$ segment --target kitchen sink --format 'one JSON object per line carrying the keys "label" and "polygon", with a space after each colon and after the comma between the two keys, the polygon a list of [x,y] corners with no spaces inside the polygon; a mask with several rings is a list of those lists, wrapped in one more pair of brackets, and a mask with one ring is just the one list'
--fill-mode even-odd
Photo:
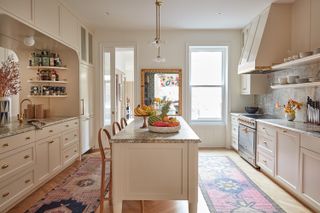
{"label": "kitchen sink", "polygon": [[46,123],[36,119],[31,119],[33,120],[28,120],[27,123],[33,126],[37,129],[42,129],[42,127],[46,125]]}

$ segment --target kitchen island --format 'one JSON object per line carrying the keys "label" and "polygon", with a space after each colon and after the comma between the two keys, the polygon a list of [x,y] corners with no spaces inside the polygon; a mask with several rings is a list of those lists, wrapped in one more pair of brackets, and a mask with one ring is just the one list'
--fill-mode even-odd
{"label": "kitchen island", "polygon": [[113,206],[113,213],[122,213],[122,200],[188,200],[189,204],[189,213],[197,213],[198,185],[198,145],[201,141],[188,124],[180,117],[178,117],[182,127],[178,133],[164,134],[153,133],[148,131],[148,129],[141,129],[143,119],[136,119],[124,129],[111,139],[112,147],[112,160],[113,164],[112,168]]}

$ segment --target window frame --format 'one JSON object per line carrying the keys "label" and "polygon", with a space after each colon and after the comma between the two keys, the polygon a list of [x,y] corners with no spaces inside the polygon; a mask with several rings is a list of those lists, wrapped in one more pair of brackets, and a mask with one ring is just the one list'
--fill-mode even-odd
{"label": "window frame", "polygon": [[[188,45],[188,58],[189,64],[188,62],[189,68],[188,78],[189,100],[188,106],[189,110],[188,116],[191,124],[220,124],[224,125],[226,121],[226,104],[227,100],[226,93],[226,83],[227,85],[226,79],[228,63],[228,47],[226,46],[200,45],[202,46],[196,45]],[[205,85],[192,85],[191,82],[191,76],[192,72],[191,67],[191,56],[192,52],[221,52],[222,54],[222,67],[221,84]],[[195,119],[197,120],[192,119],[192,88],[198,88],[221,88],[222,92],[221,115],[221,119],[215,119],[211,118],[203,119]]]}

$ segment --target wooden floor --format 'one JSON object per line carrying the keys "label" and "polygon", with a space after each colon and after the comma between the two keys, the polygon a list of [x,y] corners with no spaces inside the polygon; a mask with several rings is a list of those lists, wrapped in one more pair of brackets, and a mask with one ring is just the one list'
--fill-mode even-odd
{"label": "wooden floor", "polygon": [[[226,150],[201,150],[198,155],[220,155],[229,156],[250,178],[284,210],[289,213],[306,213],[311,212],[285,191],[263,174],[252,167],[237,155],[235,152]],[[32,206],[37,201],[53,188],[59,184],[66,176],[74,172],[79,162],[76,162],[49,182],[40,188],[16,206],[8,212],[13,213],[24,212]],[[144,205],[145,213],[188,213],[188,205],[187,201],[144,201]],[[125,201],[123,204],[123,213],[139,213],[141,209],[140,208],[140,201]],[[198,213],[210,213],[203,197],[199,189]],[[112,209],[106,201],[105,204],[105,212],[112,212]],[[99,208],[98,210],[95,212],[99,212]]]}

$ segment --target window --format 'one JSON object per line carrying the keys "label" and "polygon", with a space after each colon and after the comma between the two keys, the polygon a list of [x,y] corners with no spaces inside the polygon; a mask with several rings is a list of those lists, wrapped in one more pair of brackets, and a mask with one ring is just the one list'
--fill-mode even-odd
{"label": "window", "polygon": [[211,121],[224,122],[225,100],[225,85],[226,61],[227,47],[203,46],[189,46],[190,78],[189,82],[190,86],[191,114],[191,121]]}

